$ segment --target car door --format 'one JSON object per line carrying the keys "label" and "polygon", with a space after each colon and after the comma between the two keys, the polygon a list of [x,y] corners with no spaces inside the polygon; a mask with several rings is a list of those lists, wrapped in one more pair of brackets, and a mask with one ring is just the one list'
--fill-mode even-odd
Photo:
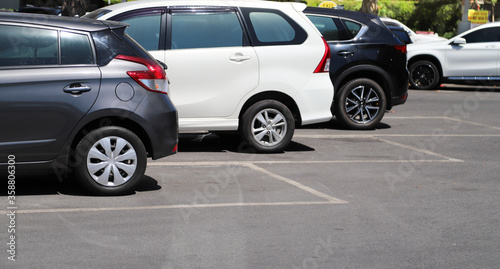
{"label": "car door", "polygon": [[249,43],[236,9],[228,8],[172,8],[169,13],[167,24],[167,49],[164,60],[168,67],[167,74],[171,82],[170,87],[171,98],[178,110],[181,126],[184,119],[193,118],[216,118],[227,117],[233,114],[244,96],[258,85],[259,79],[259,61],[253,48]]}
{"label": "car door", "polygon": [[490,27],[488,28],[479,29],[462,36],[467,42],[464,44],[459,44],[455,45],[451,43],[446,47],[445,54],[445,66],[446,74],[443,76],[450,77],[482,77],[495,76],[499,75],[498,71],[499,67],[500,37],[500,27]]}
{"label": "car door", "polygon": [[[95,58],[88,34],[12,25],[0,25],[0,39],[5,41],[0,46],[0,125],[0,153],[16,155],[16,162],[46,161],[53,159],[58,155],[72,130],[92,106],[96,99],[99,91],[101,75],[99,69],[95,64]],[[0,162],[6,162],[7,158],[2,158]]]}
{"label": "car door", "polygon": [[[346,28],[339,17],[333,17],[329,16],[308,14],[307,16],[320,32],[327,41],[330,47],[331,53],[330,69],[333,75],[343,67],[349,66],[349,63],[357,61],[357,47],[354,38],[358,32],[353,32],[352,37],[348,32]],[[361,29],[361,24],[345,19],[350,27],[359,26],[358,31]]]}

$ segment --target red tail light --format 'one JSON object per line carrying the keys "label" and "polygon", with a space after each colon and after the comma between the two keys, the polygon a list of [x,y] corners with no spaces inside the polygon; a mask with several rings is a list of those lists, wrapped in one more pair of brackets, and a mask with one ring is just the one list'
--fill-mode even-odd
{"label": "red tail light", "polygon": [[323,40],[325,47],[325,51],[322,59],[319,64],[314,71],[314,73],[318,73],[329,72],[330,60],[331,55],[329,46],[328,45],[328,44],[324,38],[321,39]]}
{"label": "red tail light", "polygon": [[166,77],[166,73],[162,67],[154,61],[150,59],[132,56],[120,55],[115,58],[118,59],[133,62],[141,64],[147,67],[149,70],[133,71],[128,71],[127,74],[138,83],[147,90],[161,93],[168,94],[168,81]]}
{"label": "red tail light", "polygon": [[396,50],[397,50],[405,54],[407,53],[407,49],[406,45],[398,45],[394,46]]}

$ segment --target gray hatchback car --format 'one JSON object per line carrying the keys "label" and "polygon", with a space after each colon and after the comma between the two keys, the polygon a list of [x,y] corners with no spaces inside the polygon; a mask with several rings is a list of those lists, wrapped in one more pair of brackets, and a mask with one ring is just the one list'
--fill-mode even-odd
{"label": "gray hatchback car", "polygon": [[168,96],[168,80],[162,65],[150,57],[144,49],[124,33],[127,24],[52,16],[9,13],[0,13],[0,94],[0,167],[11,169],[15,162],[16,170],[32,168],[50,168],[55,170],[57,175],[74,175],[88,189],[95,194],[108,195],[124,194],[133,191],[145,173],[147,158],[158,159],[177,152],[178,132],[177,111]]}

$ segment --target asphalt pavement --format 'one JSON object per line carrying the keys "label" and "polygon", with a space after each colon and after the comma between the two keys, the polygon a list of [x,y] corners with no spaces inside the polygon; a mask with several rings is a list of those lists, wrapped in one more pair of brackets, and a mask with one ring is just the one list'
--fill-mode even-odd
{"label": "asphalt pavement", "polygon": [[[389,111],[377,129],[372,131],[352,131],[343,129],[336,121],[299,128],[286,152],[278,154],[254,154],[232,137],[209,134],[182,134],[178,154],[149,163],[144,181],[134,194],[116,197],[93,197],[71,182],[59,183],[52,174],[21,174],[16,181],[16,210],[9,209],[6,184],[0,220],[0,232],[4,247],[0,268],[334,268],[498,268],[500,256],[500,119],[499,115],[500,93],[495,87],[445,86],[435,91],[410,91],[408,102]],[[8,231],[13,224],[16,233]],[[15,211],[13,223],[11,211]]]}

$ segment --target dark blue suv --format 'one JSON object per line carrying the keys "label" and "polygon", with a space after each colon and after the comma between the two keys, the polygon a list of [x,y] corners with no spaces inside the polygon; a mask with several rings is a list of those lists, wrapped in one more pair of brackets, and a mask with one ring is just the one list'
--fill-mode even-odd
{"label": "dark blue suv", "polygon": [[384,116],[386,110],[390,110],[394,106],[406,103],[409,79],[406,63],[406,44],[393,34],[381,21],[377,16],[346,10],[308,7],[304,12],[323,35],[330,47],[331,51],[330,76],[335,89],[334,100],[332,104],[332,112],[341,123],[348,128],[362,130],[375,128]]}

